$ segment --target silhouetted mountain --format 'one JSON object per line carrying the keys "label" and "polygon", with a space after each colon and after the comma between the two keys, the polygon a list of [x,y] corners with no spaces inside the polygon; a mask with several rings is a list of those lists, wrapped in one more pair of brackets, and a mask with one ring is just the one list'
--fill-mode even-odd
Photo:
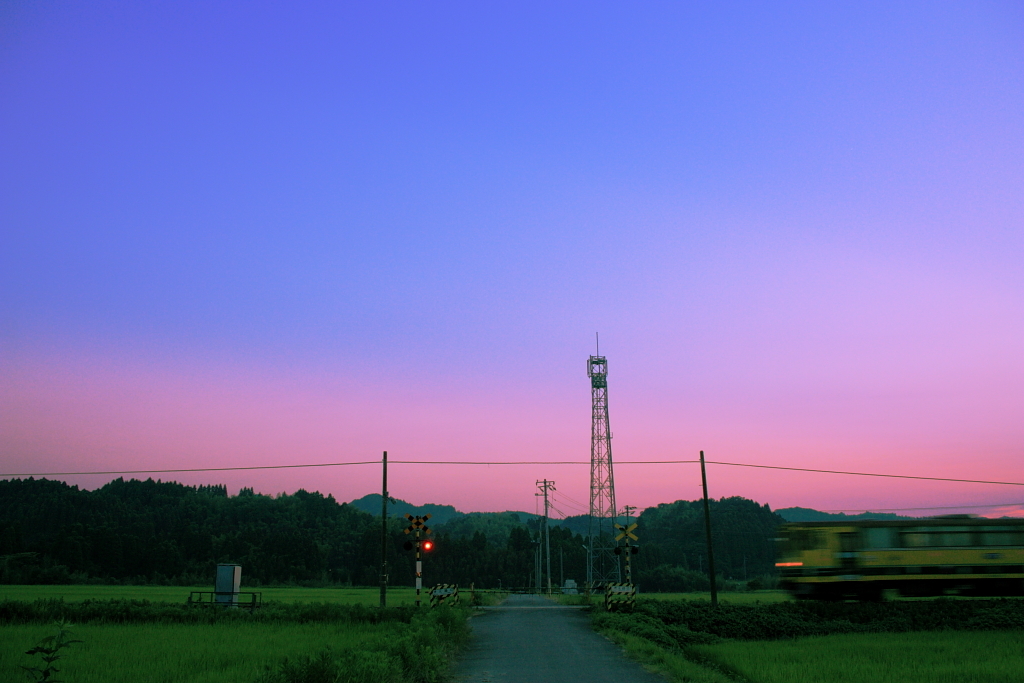
{"label": "silhouetted mountain", "polygon": [[[453,506],[449,505],[426,504],[419,507],[400,499],[392,499],[396,501],[389,505],[388,512],[389,516],[401,517],[406,514],[411,514],[415,516],[421,516],[427,514],[431,514],[430,526],[435,526],[443,524],[454,518],[465,515]],[[381,513],[381,495],[373,493],[352,501],[350,505],[360,510],[379,517]]]}
{"label": "silhouetted mountain", "polygon": [[887,520],[914,519],[914,517],[902,516],[892,513],[875,513],[867,512],[850,515],[843,513],[829,513],[802,507],[792,507],[774,510],[775,512],[788,522],[848,521],[869,520]]}

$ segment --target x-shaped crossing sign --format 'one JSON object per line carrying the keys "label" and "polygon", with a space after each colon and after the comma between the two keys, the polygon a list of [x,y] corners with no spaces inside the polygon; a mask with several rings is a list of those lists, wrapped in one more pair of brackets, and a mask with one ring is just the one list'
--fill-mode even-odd
{"label": "x-shaped crossing sign", "polygon": [[622,532],[615,537],[616,541],[622,540],[627,537],[635,541],[638,541],[638,537],[633,533],[637,527],[637,523],[631,523],[628,527],[617,523],[613,525]]}
{"label": "x-shaped crossing sign", "polygon": [[422,516],[413,516],[410,514],[406,513],[405,516],[411,523],[404,531],[404,533],[408,534],[414,531],[421,531],[426,534],[431,533],[431,530],[424,524],[431,516],[429,513]]}

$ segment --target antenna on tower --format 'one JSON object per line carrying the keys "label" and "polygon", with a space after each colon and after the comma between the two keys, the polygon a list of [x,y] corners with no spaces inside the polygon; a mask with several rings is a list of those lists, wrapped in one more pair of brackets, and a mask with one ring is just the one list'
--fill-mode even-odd
{"label": "antenna on tower", "polygon": [[595,331],[596,347],[596,356],[600,356],[599,347],[599,333]]}

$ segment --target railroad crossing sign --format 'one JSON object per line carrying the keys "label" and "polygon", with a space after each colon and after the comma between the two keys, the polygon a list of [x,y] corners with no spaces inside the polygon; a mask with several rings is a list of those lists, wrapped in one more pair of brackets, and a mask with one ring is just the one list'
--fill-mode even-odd
{"label": "railroad crossing sign", "polygon": [[616,523],[614,526],[621,531],[615,538],[616,542],[627,538],[638,542],[638,537],[633,533],[637,528],[637,523],[633,523],[628,526],[621,525]]}
{"label": "railroad crossing sign", "polygon": [[426,534],[431,533],[431,529],[424,524],[431,516],[429,513],[422,516],[413,516],[410,514],[406,513],[405,516],[411,523],[403,532],[407,534],[414,532],[414,531],[419,532],[421,531]]}
{"label": "railroad crossing sign", "polygon": [[635,608],[636,598],[636,586],[631,583],[607,583],[605,590],[605,606],[608,611],[631,611]]}
{"label": "railroad crossing sign", "polygon": [[459,588],[457,584],[439,584],[430,590],[430,602],[432,608],[443,604],[459,604]]}

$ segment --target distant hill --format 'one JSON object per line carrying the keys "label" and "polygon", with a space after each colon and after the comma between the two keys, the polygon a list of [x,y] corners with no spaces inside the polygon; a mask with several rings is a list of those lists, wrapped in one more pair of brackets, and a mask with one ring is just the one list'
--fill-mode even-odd
{"label": "distant hill", "polygon": [[[427,504],[417,506],[397,498],[395,503],[389,505],[389,515],[394,516],[431,514],[434,528],[446,525],[444,532],[462,536],[470,529],[488,528],[506,537],[511,524],[520,523],[529,524],[540,517],[532,513],[513,511],[490,513],[464,513],[449,505]],[[791,507],[774,510],[787,522],[890,520],[915,519],[915,517],[886,513],[865,512],[856,514],[830,513],[803,507]],[[577,534],[587,536],[589,525],[589,515],[579,515],[561,519],[551,519],[551,525],[566,528]],[[350,503],[355,508],[378,517],[381,509],[381,494],[369,494]],[[465,519],[469,514],[475,518],[474,522]]]}
{"label": "distant hill", "polygon": [[915,519],[914,517],[902,516],[892,513],[875,513],[867,512],[850,515],[843,513],[829,513],[802,507],[792,507],[774,510],[788,522],[848,521],[879,520],[892,520]]}
{"label": "distant hill", "polygon": [[[388,512],[389,516],[401,516],[407,514],[411,514],[415,516],[420,516],[427,514],[431,514],[431,526],[443,524],[457,517],[465,515],[453,506],[449,505],[426,504],[419,507],[400,499],[395,499],[395,502],[389,505]],[[381,494],[369,494],[348,504],[360,510],[376,516],[381,515]]]}

